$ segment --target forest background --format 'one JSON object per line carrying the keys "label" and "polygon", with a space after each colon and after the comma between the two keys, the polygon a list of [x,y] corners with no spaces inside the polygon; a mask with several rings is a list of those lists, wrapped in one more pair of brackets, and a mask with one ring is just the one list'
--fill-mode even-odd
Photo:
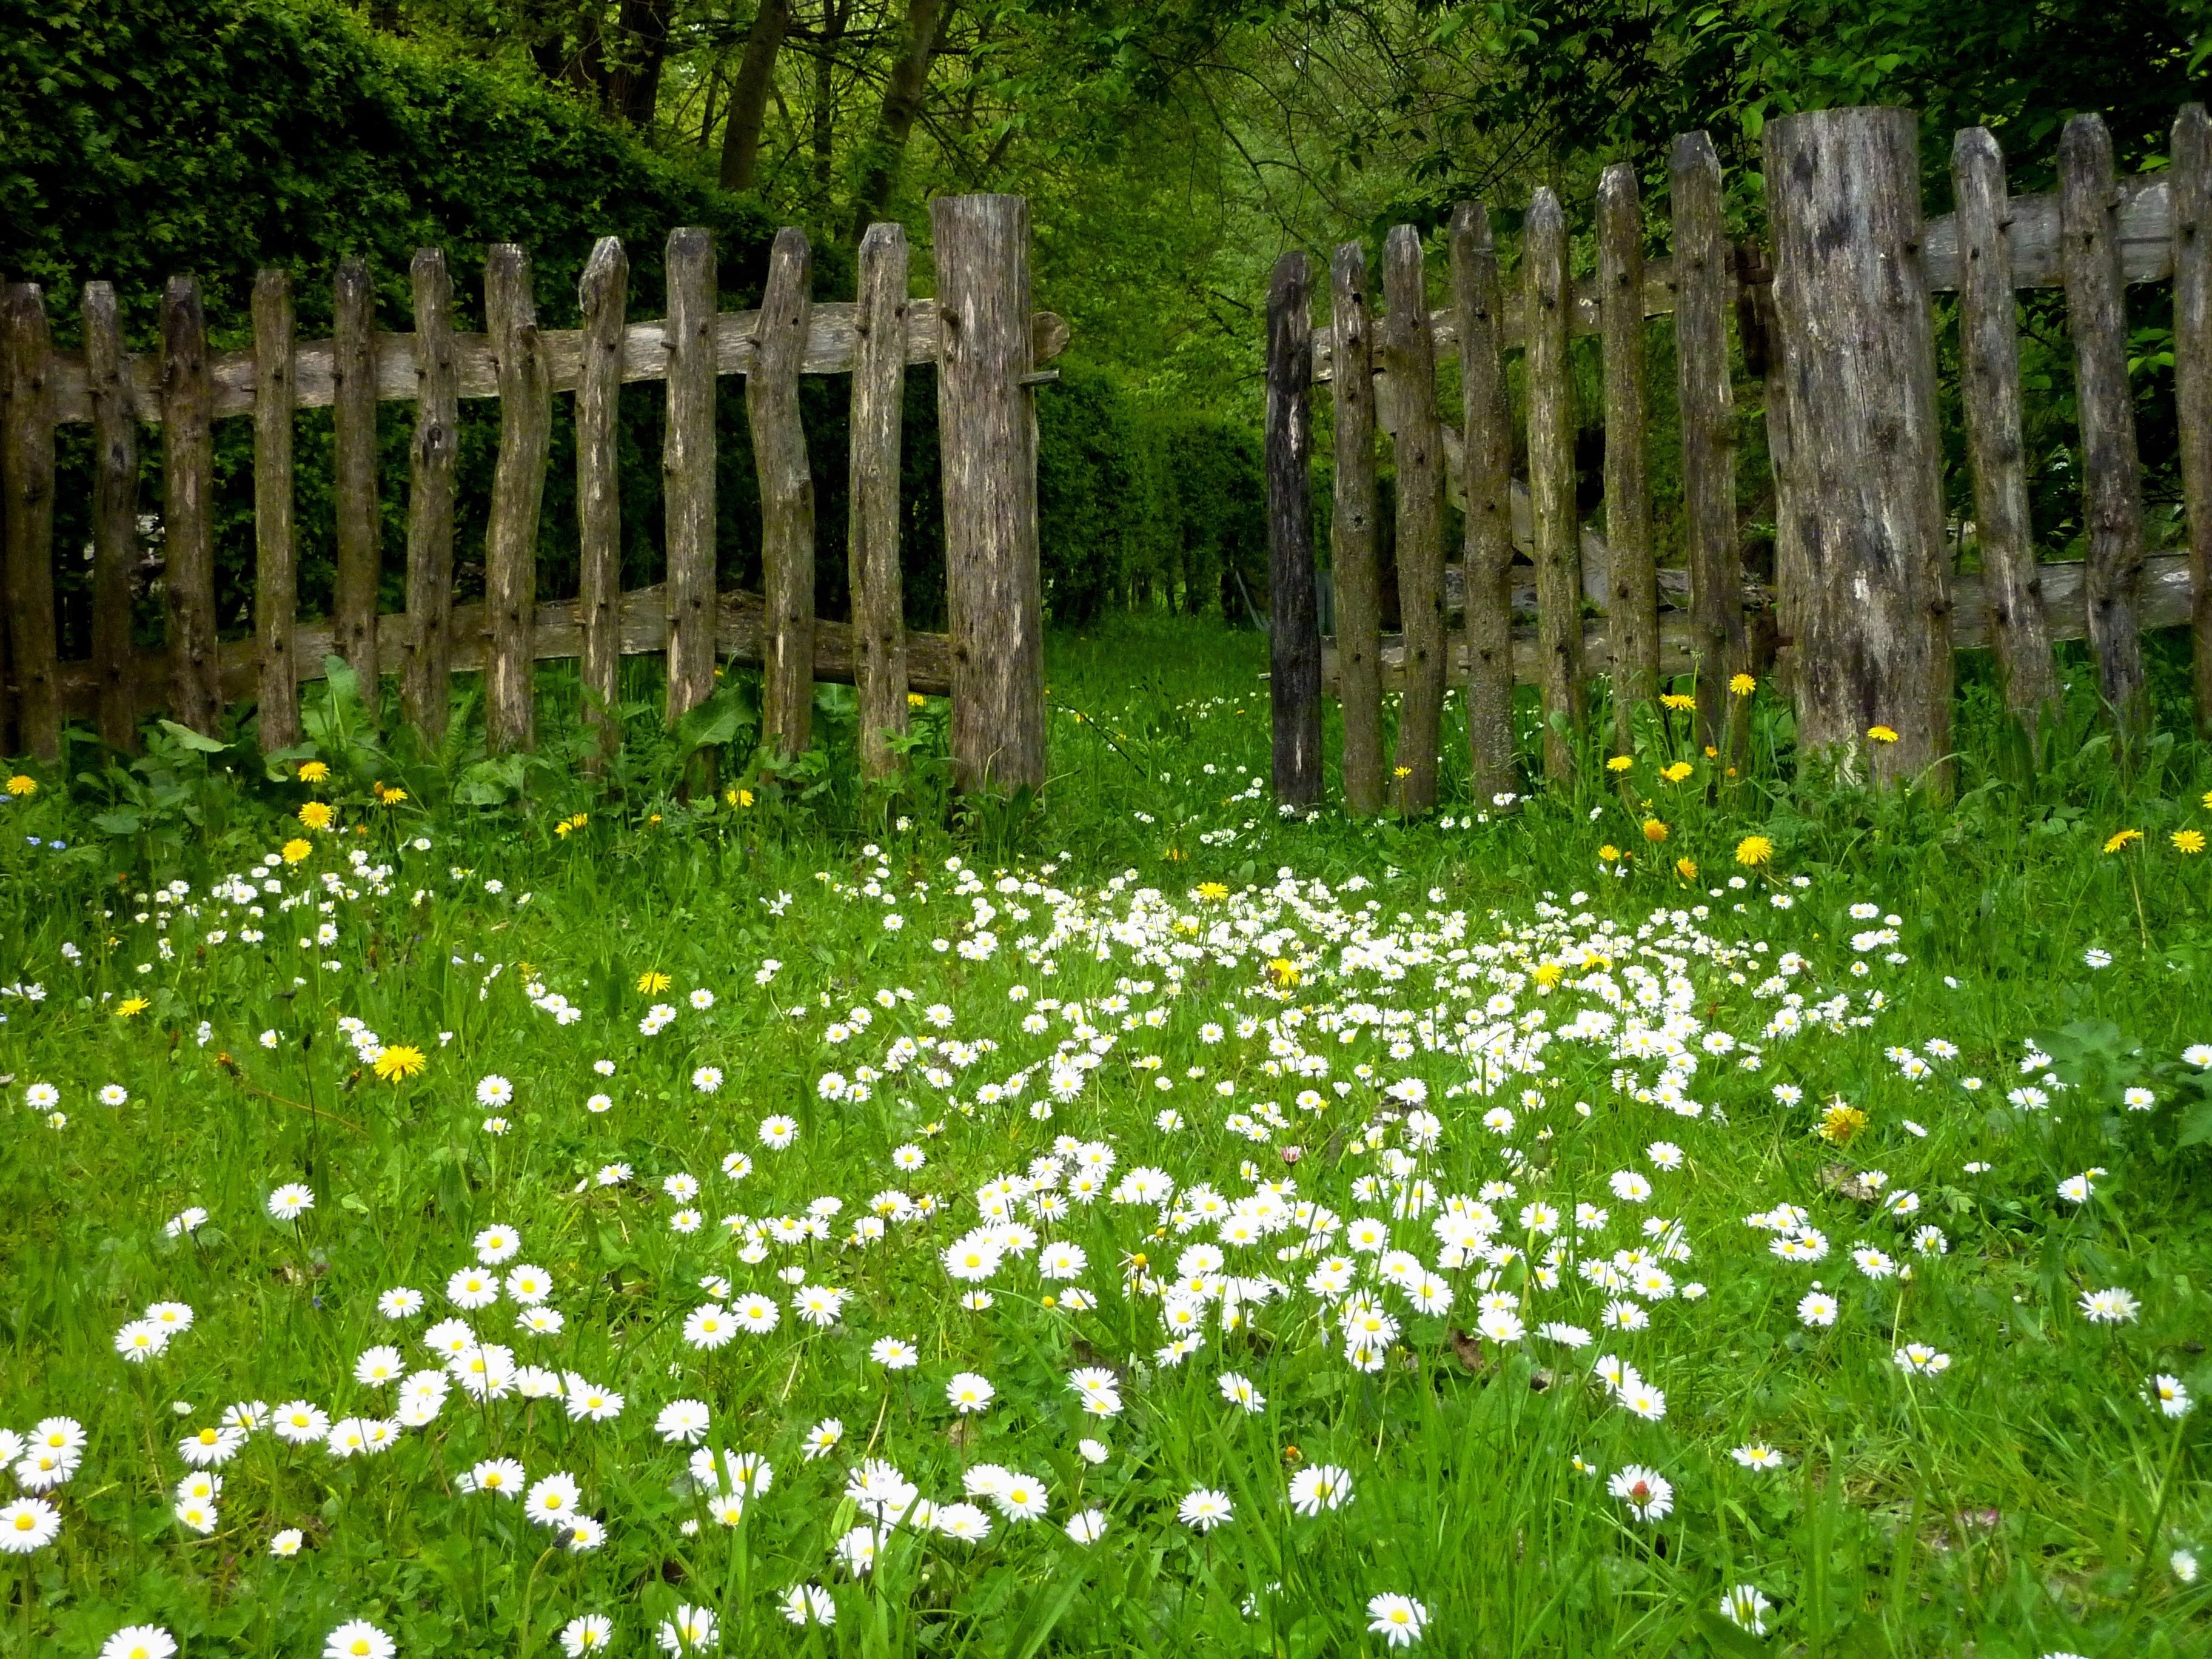
{"label": "forest background", "polygon": [[[2194,0],[0,0],[0,275],[44,283],[59,343],[73,343],[81,283],[114,281],[134,345],[153,343],[161,282],[174,270],[200,276],[217,345],[246,344],[254,268],[294,270],[302,338],[329,332],[330,272],[344,255],[370,260],[383,327],[409,327],[407,259],[418,244],[447,247],[467,326],[480,326],[482,246],[513,240],[532,252],[542,322],[574,326],[575,281],[595,237],[621,234],[631,251],[633,318],[660,314],[662,240],[679,223],[714,228],[726,309],[756,301],[774,228],[796,222],[813,238],[817,297],[851,298],[854,243],[871,219],[902,221],[917,248],[916,293],[930,292],[928,198],[945,192],[1010,191],[1032,202],[1037,301],[1073,325],[1061,380],[1038,394],[1046,594],[1055,623],[1084,624],[1115,608],[1166,608],[1255,625],[1267,609],[1259,426],[1265,276],[1281,251],[1380,240],[1394,222],[1439,229],[1456,200],[1485,199],[1510,251],[1531,187],[1553,184],[1577,216],[1583,264],[1596,172],[1624,159],[1642,171],[1655,251],[1663,250],[1667,142],[1702,126],[1720,148],[1736,231],[1760,226],[1759,132],[1775,114],[1828,105],[1895,101],[1920,112],[1928,210],[1945,210],[1952,131],[1986,124],[2007,149],[2015,192],[2048,187],[2065,116],[2102,112],[2125,172],[2160,167],[2175,105],[2205,94],[2212,12]],[[2031,488],[2045,557],[2078,556],[2079,468],[2060,296],[2023,294]],[[2132,359],[2154,540],[2179,538],[2166,289],[2131,294]],[[910,623],[942,625],[942,542],[932,375],[908,380],[904,554]],[[624,392],[624,586],[659,580],[659,389]],[[819,610],[845,616],[843,378],[806,386],[821,537]],[[219,606],[226,633],[249,631],[252,592],[250,431],[239,421],[218,429]],[[720,584],[758,586],[758,510],[740,380],[720,386]],[[89,651],[88,436],[67,427],[58,507],[61,608],[65,657]],[[301,415],[301,612],[326,611],[333,568],[327,410]],[[497,406],[465,405],[458,599],[477,596]],[[539,549],[542,596],[576,591],[569,422],[559,419]],[[161,636],[158,446],[146,445],[140,620],[149,645]],[[1580,343],[1582,505],[1602,525],[1595,340]],[[406,407],[383,406],[385,548],[404,545]],[[1679,493],[1672,433],[1660,422],[1652,454],[1661,562],[1669,562]],[[1747,418],[1743,538],[1754,565],[1770,510],[1753,421]],[[399,559],[386,555],[385,611],[404,609]],[[1955,431],[1948,465],[1961,513],[1967,494]],[[1650,372],[1672,378],[1662,339]]]}

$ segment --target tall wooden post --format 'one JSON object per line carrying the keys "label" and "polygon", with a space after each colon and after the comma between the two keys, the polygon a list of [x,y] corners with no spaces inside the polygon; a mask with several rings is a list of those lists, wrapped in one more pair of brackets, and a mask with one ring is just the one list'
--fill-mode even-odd
{"label": "tall wooden post", "polygon": [[378,656],[378,604],[381,565],[381,514],[378,484],[377,398],[374,321],[374,294],[365,260],[348,258],[337,266],[335,285],[334,392],[333,404],[336,575],[333,605],[334,648],[358,677],[360,695],[369,709],[380,706],[381,666]]}
{"label": "tall wooden post", "polygon": [[212,395],[204,313],[195,278],[178,274],[167,283],[162,307],[163,526],[172,704],[179,723],[212,736],[221,713],[212,544]]}
{"label": "tall wooden post", "polygon": [[131,626],[131,585],[137,550],[138,474],[137,423],[124,385],[121,332],[112,284],[94,281],[84,284],[82,308],[94,449],[92,534],[94,554],[92,652],[98,677],[99,726],[102,740],[114,750],[135,748],[137,702]]}
{"label": "tall wooden post", "polygon": [[[621,240],[608,236],[597,242],[580,280],[582,356],[575,407],[580,568],[579,609],[582,635],[581,682],[586,696],[585,718],[599,739],[586,756],[586,769],[599,772],[619,743],[620,588],[619,401],[629,267]],[[670,289],[672,312],[677,285],[672,258]],[[669,510],[672,540],[676,514],[672,500]]]}
{"label": "tall wooden post", "polygon": [[485,678],[487,739],[494,752],[531,748],[534,743],[534,681],[537,537],[550,441],[550,381],[538,328],[528,256],[514,244],[495,244],[487,252],[486,316],[502,410],[500,447],[495,471],[486,543],[486,609],[489,642]]}
{"label": "tall wooden post", "polygon": [[[666,240],[665,265],[668,285],[666,410],[662,459],[666,543],[666,720],[671,726],[712,696],[715,660],[715,429],[717,274],[712,234],[703,228],[673,229]],[[712,757],[702,756],[687,782],[701,793],[712,793]]]}
{"label": "tall wooden post", "polygon": [[2191,576],[2195,708],[2199,734],[2212,738],[2212,120],[2203,103],[2185,105],[2174,122],[2171,154],[2173,228],[2176,393],[2184,496],[2187,513]]}
{"label": "tall wooden post", "polygon": [[1470,659],[1468,699],[1474,798],[1479,807],[1519,789],[1516,757],[1510,574],[1514,553],[1510,506],[1511,416],[1503,355],[1504,301],[1498,264],[1487,214],[1480,203],[1463,203],[1453,213],[1450,247],[1454,308],[1461,355],[1463,445],[1465,623]]}
{"label": "tall wooden post", "polygon": [[1341,771],[1347,811],[1370,816],[1382,808],[1379,574],[1376,546],[1377,486],[1372,340],[1364,253],[1360,243],[1346,242],[1336,248],[1332,264],[1332,386],[1335,399],[1334,514],[1332,522],[1332,571],[1334,585],[1340,705],[1343,726]]}
{"label": "tall wooden post", "polygon": [[1976,127],[1956,133],[1951,158],[1960,263],[1961,399],[1973,485],[1976,527],[1991,637],[2008,709],[2020,720],[2035,754],[2041,755],[2044,732],[2057,718],[2059,691],[2028,508],[2011,248],[2011,221],[2002,152],[1988,129]]}
{"label": "tall wooden post", "polygon": [[0,541],[3,541],[9,671],[15,684],[18,738],[23,748],[43,760],[58,759],[61,750],[52,554],[56,449],[52,388],[52,352],[42,289],[37,283],[15,283],[0,295]]}
{"label": "tall wooden post", "polygon": [[2140,465],[2127,362],[2127,328],[2117,209],[2118,199],[2110,137],[2100,117],[2084,113],[2069,118],[2061,137],[2061,240],[2082,446],[2087,636],[2098,665],[2100,691],[2125,737],[2142,735],[2150,714],[2140,638],[2144,556]]}
{"label": "tall wooden post", "polygon": [[[1776,252],[1774,299],[1783,342],[1795,477],[1784,498],[1806,585],[1797,617],[1799,741],[1809,750],[1867,757],[1878,782],[1920,777],[1947,788],[1952,677],[1932,322],[1924,270],[1915,117],[1900,108],[1846,108],[1784,117],[1766,125],[1764,149]],[[1895,732],[1895,742],[1869,741],[1876,726]]]}
{"label": "tall wooden post", "polygon": [[1019,196],[980,195],[938,198],[932,204],[939,289],[939,399],[953,697],[951,744],[956,787],[963,789],[1041,787],[1046,770],[1042,651],[1042,601],[1036,483],[1036,429],[1032,393],[1024,384],[1032,370],[1028,203]]}
{"label": "tall wooden post", "polygon": [[253,479],[256,552],[254,613],[258,740],[264,753],[283,750],[299,742],[301,726],[294,636],[296,615],[297,564],[294,514],[295,314],[290,272],[279,268],[263,268],[257,276],[252,298],[255,360],[254,464]]}
{"label": "tall wooden post", "polygon": [[811,319],[811,252],[804,232],[785,227],[772,246],[746,398],[761,491],[765,621],[763,737],[779,756],[796,756],[810,747],[811,727],[815,557],[814,498],[797,389]]}
{"label": "tall wooden post", "polygon": [[1432,811],[1437,799],[1442,710],[1447,672],[1443,604],[1443,451],[1435,395],[1434,347],[1426,300],[1421,237],[1411,226],[1398,226],[1386,238],[1384,271],[1387,308],[1382,333],[1386,375],[1395,418],[1389,421],[1396,471],[1396,556],[1404,653],[1404,685],[1394,769],[1401,810],[1409,813]]}
{"label": "tall wooden post", "polygon": [[425,247],[414,253],[410,270],[416,357],[416,423],[410,450],[410,488],[403,704],[407,720],[434,743],[443,738],[449,714],[455,470],[458,450],[459,375],[453,325],[453,288],[441,249]]}
{"label": "tall wooden post", "polygon": [[1523,230],[1527,330],[1525,365],[1528,388],[1528,462],[1536,572],[1546,777],[1555,783],[1571,781],[1575,768],[1574,738],[1583,726],[1586,708],[1581,609],[1583,596],[1573,450],[1575,425],[1568,350],[1570,291],[1565,219],[1558,197],[1548,186],[1536,189]]}
{"label": "tall wooden post", "polygon": [[1610,555],[1605,585],[1614,747],[1621,753],[1629,750],[1633,710],[1653,704],[1659,690],[1659,643],[1656,575],[1653,554],[1644,375],[1643,210],[1634,167],[1620,162],[1603,171],[1598,196],[1599,287],[1603,344],[1605,420],[1604,488],[1606,536]]}
{"label": "tall wooden post", "polygon": [[886,738],[908,730],[908,677],[899,529],[903,383],[908,335],[908,250],[903,226],[885,222],[868,225],[859,248],[859,298],[850,423],[848,566],[854,633],[861,770],[866,778],[887,777],[900,769],[902,758]]}
{"label": "tall wooden post", "polygon": [[1270,559],[1270,690],[1273,721],[1273,787],[1279,804],[1310,808],[1322,798],[1322,665],[1310,491],[1312,335],[1310,264],[1304,251],[1293,250],[1280,256],[1273,272],[1268,301],[1266,453],[1267,504]]}

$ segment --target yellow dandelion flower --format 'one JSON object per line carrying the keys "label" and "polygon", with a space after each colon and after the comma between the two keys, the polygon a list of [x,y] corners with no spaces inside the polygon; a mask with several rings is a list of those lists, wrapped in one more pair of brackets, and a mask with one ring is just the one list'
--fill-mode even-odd
{"label": "yellow dandelion flower", "polygon": [[150,1006],[149,1000],[143,997],[133,996],[124,1000],[118,1005],[116,1011],[118,1016],[124,1018],[132,1018],[143,1012]]}
{"label": "yellow dandelion flower", "polygon": [[1669,826],[1661,820],[1654,817],[1645,820],[1642,826],[1642,832],[1646,841],[1656,845],[1665,842],[1669,835]]}
{"label": "yellow dandelion flower", "polygon": [[1664,707],[1676,712],[1693,712],[1696,706],[1694,696],[1686,694],[1672,693],[1662,695],[1661,701]]}
{"label": "yellow dandelion flower", "polygon": [[1599,848],[1597,855],[1601,862],[1612,862],[1618,861],[1621,856],[1620,849],[1608,842]]}
{"label": "yellow dandelion flower", "polygon": [[20,798],[27,798],[36,793],[40,787],[37,780],[27,775],[18,774],[9,777],[6,785],[7,793],[10,795]]}
{"label": "yellow dandelion flower", "polygon": [[286,863],[295,864],[307,858],[312,851],[311,844],[304,839],[295,838],[287,842],[280,850],[281,855]]}
{"label": "yellow dandelion flower", "polygon": [[1694,860],[1686,856],[1677,860],[1674,869],[1683,881],[1693,881],[1698,878],[1698,867]]}
{"label": "yellow dandelion flower", "polygon": [[1557,986],[1564,977],[1565,969],[1560,963],[1549,962],[1538,965],[1532,976],[1540,986],[1547,987]]}
{"label": "yellow dandelion flower", "polygon": [[1735,858],[1737,864],[1750,867],[1760,867],[1770,862],[1773,853],[1773,845],[1770,839],[1763,836],[1753,835],[1742,839],[1735,850]]}
{"label": "yellow dandelion flower", "polygon": [[736,792],[737,797],[736,805],[741,808],[750,808],[754,804],[755,799],[752,792],[748,789],[741,788]]}
{"label": "yellow dandelion flower", "polygon": [[927,697],[922,694],[909,691],[907,700],[910,708],[921,708],[927,706]]}
{"label": "yellow dandelion flower", "polygon": [[1411,775],[1413,768],[1407,766],[1401,765],[1394,768],[1394,777],[1401,780]]}
{"label": "yellow dandelion flower", "polygon": [[2200,854],[2205,849],[2207,839],[2203,832],[2194,829],[2184,829],[2172,833],[2170,838],[2171,844],[2177,852],[2190,855]]}
{"label": "yellow dandelion flower", "polygon": [[1633,764],[1633,757],[1627,755],[1618,755],[1610,758],[1607,763],[1607,769],[1616,773],[1624,772],[1630,769]]}
{"label": "yellow dandelion flower", "polygon": [[1754,677],[1747,673],[1740,672],[1733,676],[1729,681],[1729,689],[1734,696],[1743,696],[1751,695],[1755,690],[1756,682]]}
{"label": "yellow dandelion flower", "polygon": [[1869,1119],[1866,1112],[1838,1100],[1830,1105],[1824,1112],[1817,1131],[1820,1138],[1834,1145],[1844,1145],[1868,1124]]}
{"label": "yellow dandelion flower", "polygon": [[2102,851],[2107,854],[2117,854],[2133,843],[2142,839],[2143,832],[2138,829],[2129,829],[2114,833],[2104,844]]}
{"label": "yellow dandelion flower", "polygon": [[330,776],[330,769],[326,763],[319,760],[310,760],[301,763],[297,769],[296,775],[302,782],[313,783],[325,781]]}
{"label": "yellow dandelion flower", "polygon": [[426,1056],[419,1048],[410,1045],[395,1045],[384,1049],[374,1064],[374,1072],[380,1079],[395,1083],[421,1073],[427,1066]]}
{"label": "yellow dandelion flower", "polygon": [[1217,901],[1225,898],[1228,895],[1228,890],[1224,884],[1209,881],[1200,884],[1196,890],[1198,896],[1204,900]]}
{"label": "yellow dandelion flower", "polygon": [[334,811],[329,804],[319,800],[310,800],[301,805],[297,812],[298,820],[311,830],[327,830],[335,817]]}
{"label": "yellow dandelion flower", "polygon": [[1894,729],[1884,725],[1876,725],[1869,728],[1867,734],[1869,740],[1882,744],[1893,744],[1899,741],[1899,734]]}
{"label": "yellow dandelion flower", "polygon": [[647,970],[641,975],[637,981],[637,991],[649,994],[656,994],[667,989],[672,981],[668,974],[656,970]]}
{"label": "yellow dandelion flower", "polygon": [[386,787],[379,782],[374,792],[380,802],[386,805],[392,805],[406,801],[409,793],[402,787]]}
{"label": "yellow dandelion flower", "polygon": [[1267,963],[1267,973],[1278,988],[1287,988],[1298,983],[1301,976],[1298,969],[1287,957],[1276,957]]}
{"label": "yellow dandelion flower", "polygon": [[564,838],[573,832],[574,826],[570,821],[563,819],[557,822],[554,827],[557,836]]}
{"label": "yellow dandelion flower", "polygon": [[1668,783],[1679,783],[1692,776],[1694,769],[1691,763],[1685,761],[1677,761],[1661,769],[1661,776]]}

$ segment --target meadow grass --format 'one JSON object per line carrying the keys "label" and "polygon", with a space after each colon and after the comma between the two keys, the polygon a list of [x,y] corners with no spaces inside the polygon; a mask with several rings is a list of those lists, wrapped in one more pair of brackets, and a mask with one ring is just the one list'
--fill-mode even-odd
{"label": "meadow grass", "polygon": [[849,697],[824,691],[818,755],[702,787],[695,738],[744,745],[751,711],[739,679],[686,733],[660,734],[641,677],[624,757],[596,783],[557,724],[532,762],[408,750],[338,683],[310,708],[311,742],[270,765],[161,732],[134,768],[79,751],[2,809],[0,1421],[9,1433],[8,1652],[274,1654],[1256,1652],[1662,1653],[2194,1654],[2212,1628],[2194,1554],[2212,1526],[2201,1469],[2212,1055],[2205,754],[2177,740],[2117,760],[2085,701],[2031,768],[1968,685],[1957,800],[1860,793],[1799,763],[1784,707],[1759,693],[1743,756],[1703,757],[1680,715],[1648,725],[1622,772],[1594,747],[1578,788],[1475,804],[1455,751],[1443,813],[1424,822],[1282,813],[1269,796],[1263,644],[1202,623],[1127,622],[1052,645],[1053,779],[1041,801],[948,802],[939,708],[920,715],[907,786],[869,794],[851,778]]}

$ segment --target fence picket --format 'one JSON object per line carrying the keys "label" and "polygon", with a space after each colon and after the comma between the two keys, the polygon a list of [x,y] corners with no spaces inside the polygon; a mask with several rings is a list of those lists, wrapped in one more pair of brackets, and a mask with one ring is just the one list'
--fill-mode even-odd
{"label": "fence picket", "polygon": [[1376,537],[1377,488],[1375,386],[1364,249],[1356,241],[1338,246],[1332,263],[1332,353],[1335,366],[1334,471],[1332,553],[1343,729],[1340,764],[1346,809],[1357,816],[1372,815],[1382,809],[1380,610]]}
{"label": "fence picket", "polygon": [[2192,610],[2195,708],[2199,733],[2212,738],[2212,118],[2202,103],[2184,106],[2174,122],[2171,148],[2173,236],[2176,406],[2193,590]]}
{"label": "fence picket", "polygon": [[169,278],[162,305],[163,503],[162,520],[172,702],[178,722],[212,736],[222,710],[215,607],[211,511],[212,477],[211,399],[204,316],[196,280],[186,274]]}
{"label": "fence picket", "polygon": [[1647,450],[1642,205],[1634,168],[1620,162],[1605,169],[1599,185],[1597,221],[1605,410],[1603,481],[1606,542],[1609,550],[1605,591],[1614,746],[1627,752],[1634,709],[1652,704],[1659,691],[1658,597],[1651,537],[1650,489]]}
{"label": "fence picket", "polygon": [[1385,311],[1382,342],[1396,477],[1396,564],[1406,661],[1406,690],[1401,706],[1395,767],[1400,807],[1406,812],[1425,812],[1436,805],[1442,712],[1447,672],[1443,602],[1443,453],[1436,403],[1434,356],[1425,289],[1423,251],[1419,234],[1408,225],[1389,231],[1384,250]]}
{"label": "fence picket", "polygon": [[753,366],[746,378],[746,402],[760,484],[764,597],[769,621],[763,684],[763,738],[780,757],[797,756],[811,744],[813,672],[815,518],[813,491],[798,398],[798,382],[809,326],[811,250],[804,231],[787,227],[778,232],[770,255]]}
{"label": "fence picket", "polygon": [[948,609],[954,661],[951,743],[956,785],[963,790],[1040,788],[1045,781],[1042,592],[1036,477],[1036,413],[1029,380],[1034,368],[1027,202],[1012,195],[940,197],[931,204],[939,289],[939,404],[945,503]]}
{"label": "fence picket", "polygon": [[58,647],[53,586],[53,520],[55,480],[55,429],[51,394],[52,346],[42,289],[38,283],[9,284],[1,300],[5,360],[0,366],[0,488],[5,491],[0,509],[0,538],[4,538],[9,670],[14,682],[17,743],[42,760],[59,758],[61,724],[57,682]]}
{"label": "fence picket", "polygon": [[491,648],[487,660],[485,696],[488,743],[495,753],[532,747],[534,742],[533,685],[537,536],[550,441],[550,391],[538,335],[527,254],[514,243],[491,246],[485,270],[486,316],[498,370],[502,422],[486,538],[486,606]]}
{"label": "fence picket", "polygon": [[136,748],[138,702],[131,634],[131,568],[136,550],[138,479],[137,432],[122,379],[121,334],[115,292],[108,282],[92,281],[83,285],[82,313],[94,443],[92,535],[94,556],[92,631],[93,663],[97,679],[97,722],[103,743],[120,751]]}
{"label": "fence picket", "polygon": [[2127,363],[2127,337],[2117,211],[2118,195],[2109,134],[2100,117],[2079,113],[2068,120],[2060,141],[2062,242],[2069,327],[2073,340],[2083,459],[2083,517],[2087,544],[2088,638],[2098,665],[2100,691],[2125,734],[2141,735],[2148,720],[2148,695],[2139,636],[2143,562],[2141,474]]}
{"label": "fence picket", "polygon": [[358,676],[361,697],[373,709],[381,693],[378,651],[378,602],[381,563],[381,521],[378,470],[374,288],[365,260],[349,258],[338,264],[334,287],[333,405],[336,574],[333,609],[337,651]]}
{"label": "fence picket", "polygon": [[[582,630],[581,682],[585,696],[585,719],[597,729],[599,741],[586,757],[587,771],[600,772],[619,743],[620,585],[620,520],[618,426],[621,356],[629,270],[621,240],[606,236],[596,244],[579,282],[583,343],[575,414],[580,563],[579,617]],[[671,272],[672,312],[676,287]]]}
{"label": "fence picket", "polygon": [[1557,194],[1547,186],[1534,191],[1525,224],[1523,258],[1528,325],[1525,368],[1528,401],[1528,464],[1538,594],[1538,623],[1543,663],[1544,768],[1547,780],[1570,781],[1576,768],[1572,740],[1583,726],[1586,709],[1579,535],[1573,450],[1575,428],[1568,349],[1567,236],[1564,212]]}
{"label": "fence picket", "polygon": [[1961,400],[1974,492],[1975,522],[1992,639],[2008,709],[2020,720],[2035,752],[2040,755],[2044,732],[2057,719],[2059,690],[2028,507],[2008,197],[2002,150],[1988,130],[1976,126],[1955,134],[1951,161],[1960,257]]}
{"label": "fence picket", "polygon": [[1729,680],[1749,667],[1736,524],[1736,433],[1726,319],[1735,285],[1723,216],[1719,161],[1709,136],[1700,131],[1676,137],[1669,157],[1669,193],[1677,293],[1675,332],[1684,507],[1698,665],[1695,690],[1701,742],[1741,755],[1744,722],[1735,715],[1748,704],[1730,694]]}
{"label": "fence picket", "polygon": [[295,653],[297,573],[295,523],[294,405],[295,307],[289,271],[265,267],[257,273],[252,303],[256,356],[253,480],[256,556],[254,611],[258,741],[264,754],[297,744],[301,732]]}
{"label": "fence picket", "polygon": [[[714,680],[715,368],[714,332],[719,291],[712,233],[703,228],[686,227],[671,231],[665,252],[668,289],[666,404],[663,465],[667,575],[666,719],[672,725],[712,695]],[[702,754],[695,762],[691,782],[707,793],[712,791],[712,754]],[[763,520],[769,520],[768,493],[763,490]]]}
{"label": "fence picket", "polygon": [[416,422],[410,451],[410,497],[403,700],[407,720],[434,743],[443,738],[449,715],[455,487],[454,476],[458,451],[458,375],[453,324],[453,289],[442,250],[425,247],[412,256],[410,280],[416,347]]}
{"label": "fence picket", "polygon": [[1488,214],[1481,203],[1463,203],[1455,209],[1449,234],[1453,308],[1461,349],[1464,526],[1464,623],[1469,658],[1468,702],[1474,798],[1483,804],[1518,788],[1513,714],[1514,675],[1511,630],[1511,416],[1504,361],[1504,295]]}
{"label": "fence picket", "polygon": [[908,241],[902,225],[877,222],[867,227],[858,252],[859,295],[850,420],[848,573],[855,642],[861,771],[866,778],[887,777],[901,769],[901,756],[886,740],[886,734],[903,735],[908,729],[908,678],[899,534],[902,402],[909,307]]}
{"label": "fence picket", "polygon": [[1322,664],[1311,501],[1311,264],[1303,250],[1281,254],[1272,273],[1268,303],[1265,464],[1270,562],[1270,690],[1273,720],[1272,782],[1278,802],[1306,809],[1319,804],[1323,788],[1322,745]]}

